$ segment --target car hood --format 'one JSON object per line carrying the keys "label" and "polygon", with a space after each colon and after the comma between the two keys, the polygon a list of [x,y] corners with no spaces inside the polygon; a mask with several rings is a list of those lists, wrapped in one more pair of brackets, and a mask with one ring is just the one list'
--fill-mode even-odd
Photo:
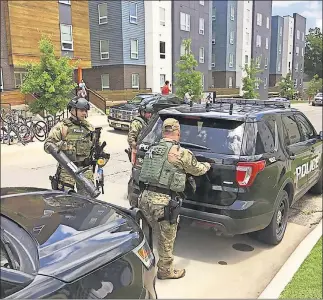
{"label": "car hood", "polygon": [[1,213],[22,226],[37,241],[39,257],[39,269],[38,274],[52,276],[66,282],[70,282],[90,271],[95,269],[130,251],[140,244],[143,238],[139,227],[132,218],[103,202],[69,195],[59,192],[41,189],[11,188],[3,188],[1,192]]}
{"label": "car hood", "polygon": [[140,103],[136,104],[138,103],[126,103],[117,105],[111,107],[110,110],[112,109],[125,110],[130,111],[137,110],[139,107]]}

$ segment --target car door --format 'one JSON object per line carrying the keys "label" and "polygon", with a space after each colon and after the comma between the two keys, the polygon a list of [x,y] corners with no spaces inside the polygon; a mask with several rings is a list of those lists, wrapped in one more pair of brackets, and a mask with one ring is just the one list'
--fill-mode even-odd
{"label": "car door", "polygon": [[297,121],[293,113],[287,113],[282,115],[282,120],[284,136],[284,147],[287,153],[287,156],[290,162],[290,168],[294,184],[295,192],[295,198],[304,194],[307,188],[308,181],[308,177],[306,171],[306,165],[309,163],[312,156],[310,149],[305,141],[302,141],[301,134]]}
{"label": "car door", "polygon": [[310,160],[307,166],[306,165],[306,170],[308,178],[308,185],[309,187],[316,183],[321,174],[321,170],[320,163],[321,165],[322,147],[322,141],[318,137],[317,132],[307,118],[300,112],[295,114],[295,117],[299,126],[301,134],[301,141],[305,143],[309,149],[310,153],[311,153]]}

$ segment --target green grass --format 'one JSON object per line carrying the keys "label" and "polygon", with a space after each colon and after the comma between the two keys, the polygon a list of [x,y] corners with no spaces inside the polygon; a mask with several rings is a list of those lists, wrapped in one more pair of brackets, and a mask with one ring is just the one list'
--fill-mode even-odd
{"label": "green grass", "polygon": [[281,299],[293,298],[294,299],[298,298],[299,299],[322,299],[322,236],[310,253],[292,279],[286,287],[280,296]]}

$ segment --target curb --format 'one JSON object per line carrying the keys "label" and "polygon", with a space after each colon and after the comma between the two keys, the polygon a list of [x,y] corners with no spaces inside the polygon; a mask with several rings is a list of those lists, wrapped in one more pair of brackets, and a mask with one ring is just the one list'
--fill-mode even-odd
{"label": "curb", "polygon": [[258,298],[259,299],[278,299],[280,295],[291,280],[311,251],[316,244],[319,239],[322,235],[322,219],[319,224],[306,236],[304,240],[300,243],[281,268]]}

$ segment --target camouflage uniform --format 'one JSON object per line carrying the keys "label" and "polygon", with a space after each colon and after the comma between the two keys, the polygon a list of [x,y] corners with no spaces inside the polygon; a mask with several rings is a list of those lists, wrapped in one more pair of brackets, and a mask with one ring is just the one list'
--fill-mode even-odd
{"label": "camouflage uniform", "polygon": [[133,121],[131,122],[127,140],[130,147],[131,148],[133,148],[133,145],[137,143],[137,139],[141,131],[147,124],[143,118],[141,117],[135,117]]}
{"label": "camouflage uniform", "polygon": [[[64,154],[78,166],[83,167],[85,158],[89,158],[92,145],[91,136],[94,131],[94,127],[90,123],[85,120],[77,122],[71,119],[65,119],[56,124],[51,130],[45,142],[44,147],[45,153],[50,153],[46,150],[49,143],[53,143],[60,147]],[[58,165],[57,173],[59,180],[59,189],[74,189],[75,181],[73,177],[62,167]],[[83,173],[85,177],[94,182],[94,176],[92,168],[91,168]],[[78,183],[76,187],[79,194],[87,195],[86,191]]]}
{"label": "camouflage uniform", "polygon": [[[166,206],[171,198],[169,195],[148,190],[144,190],[139,198],[139,207],[150,222],[153,228],[156,228],[158,237],[158,248],[159,260],[157,264],[158,268],[158,272],[157,274],[159,279],[180,278],[185,275],[185,270],[178,270],[174,269],[173,262],[174,259],[173,254],[174,242],[176,237],[178,222],[174,224],[170,224],[170,222],[165,220],[159,222],[158,219],[164,216],[164,206]],[[205,174],[210,168],[210,164],[198,162],[193,153],[190,151],[179,146],[173,144],[168,153],[168,162],[184,173],[190,174],[194,176],[199,176]],[[179,124],[177,120],[173,119],[165,119],[163,126],[163,131],[168,126],[172,127],[166,131],[174,131],[179,128]],[[164,138],[159,142],[174,143],[171,139]]]}

